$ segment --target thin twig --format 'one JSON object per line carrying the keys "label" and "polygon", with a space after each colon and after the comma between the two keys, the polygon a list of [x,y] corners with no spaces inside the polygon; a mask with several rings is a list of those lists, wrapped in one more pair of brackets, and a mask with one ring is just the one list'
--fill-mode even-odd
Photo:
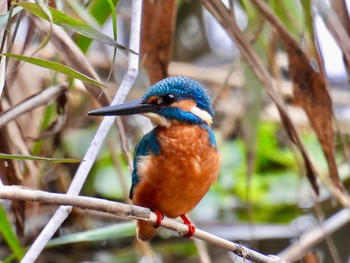
{"label": "thin twig", "polygon": [[[5,85],[5,81],[6,63],[6,58],[4,58],[0,57],[0,99]],[[7,30],[9,27],[11,19],[11,18],[9,15],[6,28],[0,32],[0,35],[2,35],[1,42],[0,52],[2,53],[3,50],[6,44]],[[7,11],[7,1],[2,1],[0,5],[0,14],[5,14]],[[11,11],[12,13],[12,9],[11,7]]]}
{"label": "thin twig", "polygon": [[[108,200],[74,195],[51,193],[39,190],[34,190],[18,186],[0,186],[0,199],[17,200],[38,202],[72,207],[73,206],[85,209],[89,209],[104,212],[110,213],[115,215],[132,219],[144,220],[153,224],[157,222],[157,216],[150,209],[138,206],[125,204]],[[228,250],[245,259],[251,260],[258,263],[270,263],[285,262],[276,256],[267,256],[238,244],[229,241],[206,232],[199,229],[196,229],[194,237],[213,244]],[[185,234],[188,232],[188,227],[185,225],[169,218],[164,218],[161,224],[165,228]]]}
{"label": "thin twig", "polygon": [[198,252],[198,256],[200,260],[201,263],[210,263],[212,262],[209,255],[208,249],[205,242],[201,240],[197,239],[195,239],[194,242],[196,246]]}
{"label": "thin twig", "polygon": [[[335,242],[330,234],[326,233],[324,233],[324,240],[328,248],[330,254],[334,263],[340,263],[342,262],[340,258],[339,252],[338,252],[336,247]],[[324,224],[325,216],[320,203],[315,203],[314,210],[316,214],[318,222],[320,226]]]}
{"label": "thin twig", "polygon": [[213,107],[215,108],[219,100],[223,93],[227,91],[230,86],[230,80],[232,77],[232,75],[236,74],[238,70],[238,65],[241,66],[241,60],[238,60],[231,64],[229,68],[223,83],[222,83],[220,88],[216,93],[212,100]]}
{"label": "thin twig", "polygon": [[319,14],[323,19],[329,31],[332,35],[336,41],[336,42],[340,47],[343,53],[343,57],[345,61],[346,61],[349,66],[350,62],[350,48],[349,44],[350,38],[339,18],[338,14],[334,12],[334,10],[323,0],[316,0],[312,2],[315,6]]}
{"label": "thin twig", "polygon": [[[102,145],[105,138],[114,122],[115,117],[105,117],[98,129],[83,159],[84,160],[79,167],[69,188],[67,193],[70,195],[78,195],[83,186],[88,175]],[[72,209],[70,206],[60,206],[46,226],[42,231],[21,261],[23,263],[30,263],[34,262],[57,230],[69,215]],[[124,77],[120,87],[112,103],[113,105],[123,102],[128,94],[138,74],[139,66],[139,57],[133,53],[129,53],[129,59],[128,72]],[[140,38],[141,17],[142,1],[134,0],[132,3],[132,15],[130,39],[130,49],[139,52]]]}
{"label": "thin twig", "polygon": [[344,208],[337,213],[326,220],[320,225],[316,226],[310,230],[306,232],[299,238],[297,242],[294,243],[289,247],[280,253],[278,256],[282,258],[288,262],[295,262],[299,260],[304,256],[306,252],[320,242],[324,240],[326,235],[330,235],[336,231],[350,222],[350,211],[348,208]]}
{"label": "thin twig", "polygon": [[68,89],[64,84],[59,86],[53,86],[46,89],[34,95],[14,106],[4,112],[0,114],[0,127],[1,129],[4,125],[25,113],[41,106],[46,105],[53,101],[64,92]]}

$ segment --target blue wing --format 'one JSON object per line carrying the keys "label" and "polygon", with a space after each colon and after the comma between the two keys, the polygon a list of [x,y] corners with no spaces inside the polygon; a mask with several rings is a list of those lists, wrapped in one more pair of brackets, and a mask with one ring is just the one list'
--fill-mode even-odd
{"label": "blue wing", "polygon": [[151,131],[145,135],[144,135],[140,141],[136,146],[134,156],[133,166],[132,179],[132,183],[130,191],[129,198],[132,199],[133,195],[134,187],[139,183],[140,179],[138,174],[137,165],[138,160],[140,156],[146,156],[151,154],[155,155],[159,153],[160,149],[160,147],[156,137],[155,128]]}

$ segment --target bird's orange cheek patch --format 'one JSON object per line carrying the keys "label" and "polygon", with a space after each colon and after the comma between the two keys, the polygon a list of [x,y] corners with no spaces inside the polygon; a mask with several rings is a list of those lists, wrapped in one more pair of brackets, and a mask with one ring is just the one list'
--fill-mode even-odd
{"label": "bird's orange cheek patch", "polygon": [[192,100],[181,100],[181,101],[173,103],[171,106],[176,107],[178,107],[185,111],[191,111],[192,108],[196,106],[196,103]]}

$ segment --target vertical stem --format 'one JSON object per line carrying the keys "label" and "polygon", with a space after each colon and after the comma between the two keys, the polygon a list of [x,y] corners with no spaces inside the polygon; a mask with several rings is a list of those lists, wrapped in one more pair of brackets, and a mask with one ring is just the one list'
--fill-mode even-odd
{"label": "vertical stem", "polygon": [[[74,195],[78,195],[82,188],[101,147],[103,142],[115,120],[115,117],[105,117],[99,127],[77,171],[67,192],[69,194]],[[57,230],[69,215],[72,209],[72,206],[60,206],[46,226],[42,231],[21,261],[23,263],[30,263],[35,261],[47,244]],[[124,77],[120,87],[111,104],[117,104],[124,101],[134,83],[139,71],[139,56],[131,53],[129,53],[129,61],[127,74]],[[132,5],[131,23],[130,44],[130,48],[138,53],[139,53],[140,39],[141,17],[142,1],[137,0],[133,0]]]}
{"label": "vertical stem", "polygon": [[[6,58],[4,57],[0,57],[0,99],[5,84],[5,80],[6,64]],[[7,34],[6,30],[8,27],[10,19],[11,20],[9,16],[8,21],[8,23],[5,29],[0,32],[0,35],[2,35],[2,38],[0,39],[1,45],[0,50],[1,54],[6,45],[6,38]],[[0,3],[0,14],[4,14],[6,13],[8,8],[7,1],[5,0],[1,0]]]}

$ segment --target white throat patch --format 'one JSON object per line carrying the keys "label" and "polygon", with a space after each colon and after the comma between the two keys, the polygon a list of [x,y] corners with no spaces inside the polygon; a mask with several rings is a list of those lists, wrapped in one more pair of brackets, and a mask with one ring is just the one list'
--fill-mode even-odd
{"label": "white throat patch", "polygon": [[201,109],[196,106],[195,106],[189,111],[200,118],[205,122],[207,123],[207,125],[211,126],[212,122],[213,122],[212,119],[211,115],[206,111]]}
{"label": "white throat patch", "polygon": [[[159,126],[168,128],[171,126],[172,122],[173,121],[169,120],[162,116],[156,113],[144,113],[143,115],[151,120],[152,123]],[[191,108],[190,112],[195,115],[199,117],[201,119],[210,127],[213,121],[211,115],[206,111],[201,109],[196,106],[195,106]]]}
{"label": "white throat patch", "polygon": [[158,115],[160,114],[154,113],[144,113],[143,115],[151,120],[151,122],[155,125],[157,125],[168,128],[171,126],[171,121],[167,120],[165,117]]}

